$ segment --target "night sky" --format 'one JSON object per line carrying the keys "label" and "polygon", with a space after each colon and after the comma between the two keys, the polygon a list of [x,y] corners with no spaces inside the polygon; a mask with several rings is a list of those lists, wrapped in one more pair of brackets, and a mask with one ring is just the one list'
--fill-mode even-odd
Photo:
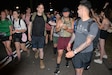
{"label": "night sky", "polygon": [[[75,10],[76,9],[78,5],[80,0],[5,0],[0,0],[1,1],[0,4],[0,10],[2,10],[6,8],[9,9],[15,9],[16,6],[19,6],[21,10],[25,10],[27,6],[28,7],[31,7],[32,5],[32,9],[35,10],[37,4],[41,2],[42,3],[44,3],[46,11],[47,10],[48,10],[50,6],[49,3],[50,2],[52,2],[52,5],[51,6],[57,10],[61,11],[63,7],[68,7],[73,10]],[[111,2],[110,5],[111,3],[112,5],[112,0],[91,0],[92,3],[94,8],[101,9],[106,1],[107,1]],[[33,2],[31,3],[30,1],[31,1]]]}

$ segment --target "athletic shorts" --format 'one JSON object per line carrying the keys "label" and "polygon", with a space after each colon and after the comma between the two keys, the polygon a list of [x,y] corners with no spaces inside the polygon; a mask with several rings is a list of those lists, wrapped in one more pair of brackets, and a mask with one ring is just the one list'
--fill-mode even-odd
{"label": "athletic shorts", "polygon": [[15,42],[26,43],[22,41],[22,33],[16,33],[13,35],[14,41]]}
{"label": "athletic shorts", "polygon": [[79,53],[75,55],[72,59],[73,63],[75,69],[79,68],[83,68],[86,69],[90,64],[92,57],[92,52],[87,52],[89,53]]}
{"label": "athletic shorts", "polygon": [[3,41],[9,41],[9,37],[11,36],[5,36],[0,38],[2,42]]}
{"label": "athletic shorts", "polygon": [[32,48],[44,48],[45,41],[45,37],[43,36],[32,36]]}
{"label": "athletic shorts", "polygon": [[108,32],[105,30],[101,30],[100,33],[100,37],[101,39],[105,39],[106,40],[108,36]]}
{"label": "athletic shorts", "polygon": [[58,38],[60,37],[57,37],[53,36],[53,43],[56,44],[58,43]]}
{"label": "athletic shorts", "polygon": [[58,42],[57,49],[60,50],[61,49],[66,50],[69,40],[70,42],[70,37],[60,37],[58,38]]}
{"label": "athletic shorts", "polygon": [[48,31],[45,32],[49,35],[50,35],[51,31],[46,30]]}

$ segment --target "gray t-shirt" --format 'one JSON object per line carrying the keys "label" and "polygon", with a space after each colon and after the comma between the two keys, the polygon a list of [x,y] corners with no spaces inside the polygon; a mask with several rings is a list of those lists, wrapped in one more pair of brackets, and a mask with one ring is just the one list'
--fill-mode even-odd
{"label": "gray t-shirt", "polygon": [[[77,28],[75,32],[75,39],[73,47],[73,51],[75,49],[85,42],[88,35],[92,35],[92,36],[96,37],[98,31],[98,27],[97,23],[93,22],[95,23],[92,23],[91,27],[90,25],[90,30],[88,33],[88,26],[90,21],[91,23],[92,19],[86,20],[88,21],[83,21],[80,19],[78,23]],[[91,43],[91,45],[86,48],[85,49],[81,51],[81,53],[85,53],[93,51],[93,43]]]}

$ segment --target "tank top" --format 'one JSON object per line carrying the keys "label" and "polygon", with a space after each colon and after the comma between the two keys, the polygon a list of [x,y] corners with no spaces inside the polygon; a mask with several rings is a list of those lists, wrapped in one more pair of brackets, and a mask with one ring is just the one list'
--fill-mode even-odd
{"label": "tank top", "polygon": [[[72,34],[69,32],[68,32],[62,28],[60,32],[59,33],[60,37],[71,37]],[[64,25],[68,27],[68,29],[71,29],[72,27],[72,21],[71,17],[69,21],[65,21],[63,17],[61,18],[63,19],[61,19]]]}

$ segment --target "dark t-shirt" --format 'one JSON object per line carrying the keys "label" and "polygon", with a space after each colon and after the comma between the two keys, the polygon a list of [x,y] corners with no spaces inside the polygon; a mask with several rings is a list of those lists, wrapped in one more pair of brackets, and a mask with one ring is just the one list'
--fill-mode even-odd
{"label": "dark t-shirt", "polygon": [[37,14],[33,22],[32,33],[33,36],[44,36],[45,26],[45,22],[43,16],[39,16]]}

